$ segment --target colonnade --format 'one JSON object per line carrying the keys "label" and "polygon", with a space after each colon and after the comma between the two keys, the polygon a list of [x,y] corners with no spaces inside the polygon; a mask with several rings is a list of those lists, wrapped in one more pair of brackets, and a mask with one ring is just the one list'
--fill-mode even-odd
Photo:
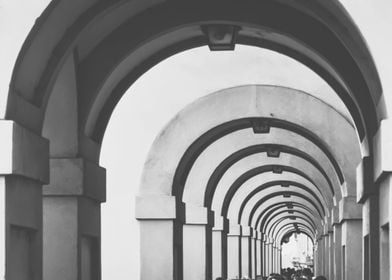
{"label": "colonnade", "polygon": [[[176,252],[167,248],[168,254],[159,267],[165,267],[167,271],[162,274],[187,279],[213,279],[220,277],[231,279],[249,278],[254,279],[274,273],[281,273],[282,238],[292,233],[304,233],[314,241],[314,274],[324,275],[329,279],[357,279],[362,276],[362,257],[363,207],[357,201],[353,185],[357,179],[351,172],[360,165],[359,150],[349,144],[355,138],[349,125],[341,116],[321,102],[301,92],[274,86],[245,86],[224,90],[196,101],[180,112],[155,140],[145,166],[140,195],[137,200],[137,216],[143,229],[143,223],[151,223],[150,213],[162,220],[172,219],[171,226],[163,236],[172,234],[178,238],[178,247],[183,259],[177,259]],[[334,129],[344,131],[338,139],[340,147],[346,147],[336,159],[328,157],[316,137],[310,142],[306,131],[287,134],[270,119],[263,118],[273,106],[269,98],[278,99],[284,95],[289,96],[293,107],[298,101],[305,107],[319,108],[314,112],[326,114],[330,121],[339,125]],[[163,187],[155,188],[163,178],[171,180],[168,174],[172,174],[174,182],[182,188],[172,192],[173,196],[165,196]],[[148,269],[142,272],[142,279],[160,278],[161,270],[155,271]],[[255,113],[249,104],[258,104],[249,100],[263,100],[264,109]],[[189,128],[195,119],[205,119],[209,130],[200,125]],[[186,126],[188,133],[181,141],[173,141]],[[324,139],[331,149],[335,149],[333,137]],[[311,127],[316,117],[309,110],[308,117],[313,121],[306,124]],[[230,104],[237,104],[236,113],[228,109]],[[260,119],[244,117],[249,114],[259,114]],[[306,120],[297,113],[297,125]],[[327,133],[314,126],[313,131],[320,134]],[[293,142],[298,147],[307,147],[302,151],[292,148]],[[220,104],[221,106],[206,108],[206,104]],[[240,125],[241,129],[236,132],[229,128]],[[141,248],[141,254],[149,250],[153,252],[152,248]],[[221,139],[213,135],[218,130],[221,134]],[[151,195],[152,189],[162,194]],[[204,146],[203,150],[188,148]],[[143,197],[143,190],[148,190],[147,196]],[[163,197],[168,204],[161,205]],[[293,117],[287,108],[284,112]],[[231,131],[225,135],[224,129]],[[224,119],[232,120],[225,124]],[[281,112],[281,121],[285,118]]]}
{"label": "colonnade", "polygon": [[[156,138],[146,162],[136,202],[136,218],[140,221],[141,279],[196,279],[256,277],[279,271],[282,237],[293,232],[303,232],[313,240],[315,251],[315,272],[337,280],[366,279],[389,279],[392,262],[389,256],[392,242],[390,233],[392,154],[391,122],[388,115],[391,110],[391,43],[386,36],[391,20],[384,1],[355,2],[314,0],[311,5],[306,1],[129,1],[53,0],[36,22],[12,66],[3,70],[12,78],[0,86],[5,101],[0,118],[1,145],[0,178],[1,200],[0,240],[5,246],[0,255],[1,273],[8,280],[67,280],[96,280],[101,278],[100,204],[106,200],[105,169],[98,165],[102,139],[114,108],[128,88],[146,71],[164,59],[184,50],[207,45],[211,51],[233,50],[237,43],[266,48],[290,57],[312,70],[330,86],[335,98],[317,95],[318,87],[304,91],[273,85],[251,85],[222,90],[195,102],[178,114]],[[368,22],[369,5],[378,22]],[[300,86],[302,80],[293,73]]]}

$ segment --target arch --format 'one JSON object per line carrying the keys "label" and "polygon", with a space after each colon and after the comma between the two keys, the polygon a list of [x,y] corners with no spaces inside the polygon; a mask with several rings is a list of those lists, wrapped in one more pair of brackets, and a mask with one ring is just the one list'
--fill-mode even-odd
{"label": "arch", "polygon": [[[313,227],[315,229],[320,229],[320,227],[317,227],[317,225],[313,218],[304,212],[300,210],[293,210],[293,212],[298,213],[293,215],[291,214],[287,216],[283,216],[284,213],[287,213],[287,211],[281,211],[276,213],[269,218],[264,226],[263,230],[268,236],[271,232],[275,232],[272,230],[274,229],[276,224],[288,218],[295,217],[297,218],[300,217],[307,219]],[[299,214],[301,215],[296,215]]]}
{"label": "arch", "polygon": [[[222,177],[225,172],[234,164],[238,161],[250,155],[257,153],[261,153],[266,152],[270,150],[275,150],[292,155],[299,157],[309,162],[326,178],[328,177],[323,169],[317,161],[307,154],[295,148],[277,144],[260,144],[245,148],[234,153],[225,159],[214,171],[209,180],[205,194],[206,206],[210,206],[215,192],[216,187],[219,181]],[[333,197],[334,193],[330,180],[328,178],[328,183]],[[229,198],[232,196],[232,192],[235,192],[236,189],[230,189]],[[273,169],[277,169],[278,165],[274,165]],[[237,184],[232,187],[239,186],[237,181]]]}
{"label": "arch", "polygon": [[325,216],[324,209],[318,207],[311,199],[306,196],[302,194],[290,191],[285,191],[287,192],[276,192],[264,197],[264,198],[259,201],[252,209],[249,216],[247,225],[248,223],[249,227],[251,224],[251,220],[253,220],[253,217],[257,208],[261,205],[266,201],[271,198],[278,196],[283,196],[283,194],[289,194],[290,196],[294,196],[302,198],[305,200],[306,200],[315,207],[321,217]]}
{"label": "arch", "polygon": [[[263,214],[258,217],[261,218],[261,216],[263,220],[261,221],[260,226],[257,226],[260,230],[264,232],[263,229],[264,229],[266,224],[272,216],[276,215],[277,211],[281,209],[286,207],[286,205],[281,205],[271,209],[263,216]],[[292,211],[303,211],[304,213],[306,212],[311,215],[315,214],[313,213],[312,213],[310,209],[303,205],[299,204],[297,204],[297,205],[293,203],[293,209],[286,209],[279,212],[280,213],[284,212],[284,211],[288,212],[289,210]],[[314,216],[312,217],[316,220],[314,221],[321,221]],[[258,225],[258,223],[255,224]]]}
{"label": "arch", "polygon": [[[49,109],[56,109],[48,103],[58,82],[58,78],[70,56],[74,60],[75,74],[79,84],[75,92],[78,102],[73,108],[77,113],[77,144],[81,146],[78,156],[89,154],[88,160],[96,162],[99,155],[102,136],[115,105],[130,84],[148,69],[161,60],[179,51],[210,43],[204,31],[212,26],[229,27],[237,31],[236,42],[272,49],[297,59],[321,75],[335,90],[347,106],[355,124],[354,128],[334,112],[330,120],[333,125],[341,124],[338,130],[351,135],[341,143],[339,137],[333,137],[324,131],[314,130],[315,122],[299,122],[298,126],[314,131],[326,151],[325,155],[331,154],[331,161],[335,170],[340,169],[339,181],[343,196],[355,195],[355,168],[361,159],[358,142],[363,141],[371,156],[373,152],[372,140],[382,115],[377,108],[378,102],[382,103],[381,88],[375,68],[365,43],[349,17],[338,3],[324,4],[317,1],[308,8],[300,4],[271,1],[245,1],[241,4],[236,1],[217,1],[211,4],[193,1],[186,3],[175,1],[153,4],[148,3],[143,8],[132,2],[140,10],[118,21],[99,35],[99,39],[92,43],[82,39],[104,15],[118,13],[123,3],[77,4],[71,17],[66,20],[64,16],[57,18],[63,7],[69,7],[65,1],[59,0],[53,2],[36,25],[22,50],[15,67],[10,87],[6,117],[39,136],[45,130],[43,121]],[[193,161],[208,143],[202,142],[193,147],[189,146],[208,130],[237,119],[267,117],[273,113],[267,110],[261,114],[256,106],[249,112],[243,112],[232,118],[215,120],[189,136],[191,141],[179,144],[179,151],[167,165],[160,165],[149,157],[148,164],[156,169],[144,175],[141,193],[147,196],[152,194],[170,197],[172,194],[180,204],[187,173],[192,167]],[[311,204],[315,204],[305,194],[292,193]],[[42,23],[57,22],[49,32]],[[343,16],[337,21],[331,20],[335,17],[331,10]],[[336,141],[343,148],[341,153],[335,148]],[[40,49],[45,38],[49,38],[45,48]],[[164,177],[164,181],[157,185],[155,179]],[[314,205],[320,216],[323,209]],[[62,124],[64,120],[56,120],[54,124]],[[142,32],[138,32],[141,25],[146,28]],[[274,17],[279,12],[283,19]],[[78,56],[78,49],[82,49],[82,55]],[[319,106],[326,111],[332,108]],[[155,176],[148,176],[161,169]],[[188,146],[192,153],[187,155]],[[279,89],[279,95],[285,90]],[[296,92],[297,99],[301,93]],[[283,121],[288,118],[280,116]],[[210,138],[211,143],[217,139]],[[242,94],[241,99],[247,99]]]}
{"label": "arch", "polygon": [[[318,209],[324,209],[325,212],[327,208],[325,204],[326,203],[322,203],[315,193],[302,184],[294,181],[288,181],[280,180],[278,181],[273,181],[267,182],[259,186],[246,196],[241,205],[238,214],[238,221],[241,221],[241,219],[244,209],[245,205],[247,204],[250,199],[258,193],[268,188],[285,185],[293,186],[300,189],[304,190],[309,193],[310,196],[317,201],[317,206],[321,208]],[[227,215],[227,209],[228,211],[230,201],[227,201],[222,208],[222,215],[225,216]],[[286,193],[285,191],[281,191],[280,193]],[[293,191],[291,188],[288,190]]]}
{"label": "arch", "polygon": [[[281,243],[284,236],[288,234],[294,233],[298,232],[294,229],[286,229],[282,228],[282,229],[277,237],[278,240],[280,240],[280,244]],[[300,231],[300,233],[303,233],[308,236],[311,241],[312,241],[312,245],[314,246],[314,242],[315,238],[312,234],[312,232],[308,229],[301,228]],[[285,231],[286,230],[288,231]]]}
{"label": "arch", "polygon": [[[257,3],[246,1],[240,5],[234,1],[223,4],[219,2],[209,5],[195,1],[187,5],[192,5],[192,14],[187,13],[189,6],[185,7],[179,2],[160,4],[149,4],[142,5],[135,3],[124,5],[98,4],[91,7],[87,5],[77,5],[71,9],[75,11],[72,18],[58,17],[61,24],[55,26],[60,29],[44,50],[34,49],[32,45],[42,43],[43,38],[37,35],[39,29],[43,35],[50,31],[41,30],[44,23],[52,19],[54,15],[59,15],[59,9],[53,8],[58,5],[51,5],[40,21],[34,27],[19,56],[14,72],[11,85],[22,92],[26,99],[43,99],[50,89],[53,82],[52,73],[56,74],[59,68],[72,47],[91,30],[92,26],[101,24],[106,20],[106,25],[110,27],[102,33],[106,40],[96,39],[86,43],[84,49],[95,50],[89,55],[83,56],[85,72],[98,66],[87,62],[95,61],[95,56],[100,55],[100,49],[110,49],[110,41],[116,42],[115,38],[128,38],[123,33],[129,33],[136,26],[149,26],[149,35],[145,34],[134,37],[126,42],[123,51],[133,50],[130,55],[136,53],[135,42],[142,43],[146,53],[144,62],[136,67],[128,67],[127,76],[118,77],[114,84],[119,84],[122,80],[122,88],[126,88],[144,71],[164,58],[178,51],[207,43],[199,28],[204,19],[214,19],[214,22],[239,25],[251,25],[255,30],[262,31],[271,28],[276,31],[272,35],[261,38],[250,28],[242,27],[237,41],[273,49],[291,56],[312,68],[327,80],[342,97],[349,106],[356,120],[361,140],[365,130],[372,132],[371,126],[377,124],[377,116],[375,106],[380,99],[381,87],[372,59],[364,41],[355,25],[341,6],[337,4],[323,4],[319,1],[310,7],[301,4],[273,3]],[[198,27],[180,37],[176,36],[164,44],[161,31],[171,27],[184,26],[185,21],[190,27],[192,18]],[[36,86],[24,93],[24,83],[26,65],[34,56],[41,58],[31,83]],[[123,92],[111,95],[100,115],[100,127],[95,129],[103,133],[105,120],[110,117],[110,113]],[[148,35],[161,41],[154,50],[147,51]],[[123,10],[133,9],[138,12],[129,13],[133,18],[126,21],[123,16],[113,16]],[[285,13],[285,21],[279,22],[269,16],[279,11]],[[125,58],[117,52],[117,61],[107,65],[108,68],[119,67],[119,62]],[[76,16],[87,10],[82,21],[75,20]],[[301,26],[313,26],[315,29],[304,31]],[[181,11],[181,17],[172,18],[170,14],[176,14]],[[91,80],[99,81],[106,80],[102,77],[95,77]],[[371,114],[370,120],[360,115]],[[71,30],[62,37],[67,26]],[[335,21],[329,16],[339,14]],[[56,49],[56,55],[51,57],[52,49]],[[118,18],[112,24],[108,19]],[[349,85],[350,93],[346,91],[346,84]],[[105,76],[106,71],[100,71],[101,76]],[[123,22],[127,23],[116,29]],[[370,57],[365,61],[360,58]],[[111,14],[104,18],[103,14]],[[240,16],[237,11],[242,11]],[[331,55],[330,49],[334,49]],[[44,67],[48,60],[48,66]]]}
{"label": "arch", "polygon": [[[275,165],[264,165],[250,170],[239,177],[230,187],[223,200],[222,207],[222,215],[226,216],[228,208],[235,194],[243,184],[251,178],[256,178],[252,175],[258,175],[267,172],[273,172],[277,170],[284,172],[293,173],[298,175],[306,180],[316,187],[319,193],[323,200],[323,204],[320,200],[316,194],[312,191],[310,191],[311,194],[320,204],[332,206],[331,205],[328,200],[323,193],[314,182],[314,181],[301,171],[295,168],[289,166]],[[245,205],[254,194],[268,187],[271,187],[275,185],[287,186],[291,184],[292,181],[286,180],[281,180],[279,181],[267,182],[263,184],[249,193],[243,201],[239,212],[241,216],[241,214]],[[293,182],[293,185],[304,187],[303,185],[297,182]]]}
{"label": "arch", "polygon": [[[305,229],[309,231],[312,234],[309,234],[313,237],[310,239],[314,240],[316,239],[315,236],[315,232],[312,228],[307,225],[302,223],[303,222],[296,222],[298,223],[294,223],[290,224],[290,223],[285,225],[280,228],[278,233],[277,234],[277,239],[280,239],[286,234],[285,231],[290,231],[290,227],[293,226],[295,225],[293,224],[297,224],[299,229],[301,230]],[[295,229],[294,230],[295,232]]]}
{"label": "arch", "polygon": [[[284,218],[282,218],[277,221],[272,225],[270,230],[267,235],[272,236],[277,236],[276,233],[280,231],[277,228],[280,226],[288,225],[297,223],[301,223],[308,226],[310,228],[312,228],[312,224],[310,221],[303,217],[299,216],[293,216],[296,218],[295,221]],[[315,232],[315,231],[316,230],[312,231]]]}
{"label": "arch", "polygon": [[[249,108],[248,103],[253,104],[252,100],[258,102],[255,98],[255,93],[263,95],[263,106],[268,106],[267,96],[277,98],[279,94],[283,98],[284,94],[292,94],[296,97],[304,98],[303,93],[286,89],[282,89],[275,87],[264,87],[250,86],[224,90],[196,102],[176,116],[177,124],[172,124],[164,130],[162,134],[158,136],[151,150],[143,176],[142,185],[140,191],[149,193],[158,186],[154,181],[159,179],[159,188],[158,193],[162,193],[171,194],[177,197],[181,197],[185,181],[194,161],[205,147],[220,137],[226,134],[236,130],[243,126],[250,127],[252,124],[249,119],[243,119],[233,122],[224,123],[223,119],[227,119],[228,115],[248,114],[254,114],[259,115],[264,113],[258,108]],[[188,122],[194,123],[193,118],[197,108],[203,108],[203,117],[206,121],[202,127],[189,131],[185,137],[190,140],[183,139],[184,144],[177,141],[173,142],[175,135],[181,134],[180,130],[185,129],[184,126],[189,127]],[[348,145],[350,141],[342,145],[342,149],[335,153],[335,156],[340,157],[348,151],[359,148],[354,145]],[[339,124],[345,126],[344,130],[354,132],[353,128],[343,119],[333,109],[330,113],[340,120]],[[232,110],[229,112],[224,109],[227,102],[238,105],[236,112]],[[315,123],[302,124],[316,131]],[[352,167],[354,168],[355,157],[360,157],[358,152],[357,156],[353,155],[350,159]],[[174,147],[162,146],[164,143],[176,143]],[[329,135],[323,135],[324,141],[331,137],[330,133],[325,133]],[[167,182],[163,183],[161,175],[164,172]],[[318,101],[314,101],[321,106],[319,110],[327,109]],[[347,170],[347,176],[354,180],[353,175]],[[220,107],[212,107],[207,104],[220,104]],[[217,125],[211,129],[211,122]],[[329,145],[329,149],[336,149],[336,147]],[[310,115],[305,119],[311,119],[314,117]],[[229,116],[230,120],[238,116]],[[305,105],[302,100],[301,98],[301,106]],[[347,184],[351,189],[353,184]],[[345,155],[347,164],[348,155]],[[346,166],[342,162],[340,166]],[[289,107],[286,112],[290,112]],[[171,156],[166,156],[168,152]],[[294,107],[295,102],[291,103]],[[341,135],[338,139],[342,140]],[[291,115],[291,120],[294,120]],[[200,134],[203,136],[196,136]]]}
{"label": "arch", "polygon": [[293,205],[293,207],[297,205],[300,205],[306,207],[311,214],[312,212],[313,216],[320,218],[319,219],[319,220],[323,220],[324,218],[317,210],[313,204],[309,203],[309,201],[302,198],[303,197],[298,197],[292,198],[294,197],[286,198],[274,197],[269,200],[264,202],[255,212],[255,214],[254,214],[256,218],[253,224],[255,229],[256,228],[260,228],[261,226],[261,220],[263,213],[264,213],[269,210],[275,205],[279,204],[280,203],[288,205]]}

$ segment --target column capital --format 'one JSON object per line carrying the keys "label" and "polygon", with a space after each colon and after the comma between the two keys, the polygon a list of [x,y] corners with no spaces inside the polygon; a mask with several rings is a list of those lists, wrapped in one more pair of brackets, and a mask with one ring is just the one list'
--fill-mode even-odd
{"label": "column capital", "polygon": [[268,240],[266,244],[270,244],[273,245],[274,243],[274,239],[272,237],[268,237]]}
{"label": "column capital", "polygon": [[213,226],[214,224],[214,212],[205,207],[198,206],[190,204],[185,203],[185,224],[193,224],[206,225]]}
{"label": "column capital", "polygon": [[43,187],[43,196],[84,196],[100,202],[106,201],[106,169],[92,162],[81,158],[54,158],[50,160],[50,184]]}
{"label": "column capital", "polygon": [[356,170],[356,192],[357,202],[359,203],[363,203],[367,198],[370,195],[375,192],[373,185],[374,180],[373,176],[374,164],[373,157],[371,156],[365,156],[360,162],[357,167]]}
{"label": "column capital", "polygon": [[222,231],[226,233],[230,232],[229,231],[229,221],[227,218],[220,215],[216,212],[214,212],[214,224],[213,231]]}
{"label": "column capital", "polygon": [[235,224],[230,223],[229,231],[228,236],[241,236],[241,225]]}
{"label": "column capital", "polygon": [[241,226],[241,235],[243,236],[247,236],[251,237],[253,233],[252,231],[254,230],[250,227],[248,226]]}
{"label": "column capital", "polygon": [[331,224],[332,228],[335,224],[339,224],[339,206],[333,206],[331,210]]}
{"label": "column capital", "polygon": [[47,184],[49,181],[49,141],[25,128],[13,121],[5,120],[0,120],[0,153],[1,157],[0,166],[0,175],[17,175],[40,182],[42,184]]}
{"label": "column capital", "polygon": [[255,239],[260,240],[262,240],[262,233],[261,232],[257,230],[253,230],[253,234]]}
{"label": "column capital", "polygon": [[391,131],[392,123],[392,119],[385,119],[381,120],[379,128],[373,139],[374,160],[374,164],[373,181],[377,181],[384,173],[392,173],[392,129]]}
{"label": "column capital", "polygon": [[341,223],[345,220],[357,220],[362,219],[362,209],[361,205],[357,204],[356,197],[344,197],[340,200],[339,205],[339,222]]}

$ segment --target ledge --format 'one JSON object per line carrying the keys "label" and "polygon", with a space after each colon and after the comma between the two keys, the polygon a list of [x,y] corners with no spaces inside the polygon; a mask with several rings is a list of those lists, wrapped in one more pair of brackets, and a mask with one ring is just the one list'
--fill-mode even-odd
{"label": "ledge", "polygon": [[41,182],[43,184],[47,184],[49,181],[49,141],[41,136],[35,134],[16,123],[12,121],[4,120],[0,120],[0,153],[1,157],[0,166],[0,175],[17,175]]}
{"label": "ledge", "polygon": [[374,174],[373,176],[374,182],[379,180],[385,173],[392,173],[392,129],[391,131],[392,125],[392,119],[385,119],[381,121],[379,129],[373,139],[374,159]]}
{"label": "ledge", "polygon": [[98,201],[102,202],[106,201],[106,170],[92,162],[79,158],[57,158],[55,159],[50,159],[50,175],[51,179],[49,185],[43,187],[43,196],[85,196]]}

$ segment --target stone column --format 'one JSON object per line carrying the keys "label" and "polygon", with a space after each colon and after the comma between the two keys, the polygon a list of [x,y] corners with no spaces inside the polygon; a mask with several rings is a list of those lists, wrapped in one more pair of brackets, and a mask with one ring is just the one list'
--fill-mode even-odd
{"label": "stone column", "polygon": [[[374,280],[378,280],[380,276],[380,269],[378,268],[380,261],[379,254],[380,250],[379,239],[380,241],[379,230],[380,225],[379,222],[379,204],[378,195],[373,194],[368,196],[368,197],[363,205],[362,211],[363,223],[363,238],[364,254],[363,263],[364,269],[363,273],[368,275],[364,275],[365,280],[367,278]],[[365,239],[367,235],[368,241],[366,245]]]}
{"label": "stone column", "polygon": [[362,211],[361,206],[356,203],[356,197],[344,197],[340,202],[339,207],[340,221],[342,225],[342,271],[344,280],[354,280],[361,279],[362,275],[362,227]]}
{"label": "stone column", "polygon": [[328,276],[329,274],[329,280],[334,280],[334,249],[335,245],[333,239],[333,231],[329,231],[329,238],[328,236],[329,242],[329,271]]}
{"label": "stone column", "polygon": [[50,160],[50,184],[43,188],[43,208],[44,212],[43,225],[44,240],[43,244],[44,262],[44,280],[54,279],[63,280],[74,279],[89,280],[101,278],[101,258],[100,254],[101,234],[101,217],[100,204],[106,200],[106,174],[104,169],[89,161],[79,158],[58,158]]}
{"label": "stone column", "polygon": [[0,120],[0,218],[0,240],[2,244],[0,254],[0,278],[10,280],[42,280],[42,213],[42,185],[49,182],[49,145],[47,140],[12,121]]}
{"label": "stone column", "polygon": [[183,257],[182,252],[182,227],[183,219],[180,215],[177,218],[177,213],[183,213],[183,206],[176,203],[175,197],[163,195],[153,195],[149,196],[141,196],[136,198],[136,217],[140,223],[140,280],[148,280],[152,279],[157,280],[178,279],[182,279],[183,275],[182,261]]}
{"label": "stone column", "polygon": [[246,226],[242,226],[241,243],[241,277],[250,278],[251,274],[251,268],[250,270],[251,262],[251,244],[252,230],[251,228]]}
{"label": "stone column", "polygon": [[262,236],[261,232],[257,232],[256,241],[256,248],[255,255],[256,253],[255,266],[256,269],[255,278],[262,276],[262,262],[264,261],[262,255],[263,251],[262,253]]}
{"label": "stone column", "polygon": [[204,207],[200,207],[186,204],[185,211],[185,223],[183,226],[183,264],[184,280],[210,280],[212,277],[212,236],[213,212]]}
{"label": "stone column", "polygon": [[273,273],[273,239],[269,237],[268,236],[268,240],[266,244],[267,249],[266,250],[267,270],[267,275]]}
{"label": "stone column", "polygon": [[212,248],[212,278],[215,279],[218,277],[227,278],[227,235],[229,231],[229,223],[227,219],[223,217],[215,215],[213,231]]}
{"label": "stone column", "polygon": [[257,232],[254,230],[252,230],[251,242],[250,249],[251,252],[250,253],[251,258],[249,270],[250,270],[250,278],[252,279],[256,279],[257,271],[257,258],[258,260],[257,251]]}
{"label": "stone column", "polygon": [[267,244],[266,246],[267,239],[265,234],[262,234],[262,242],[261,240],[262,248],[262,274],[263,276],[267,276]]}
{"label": "stone column", "polygon": [[325,254],[324,252],[325,248],[324,241],[325,241],[323,236],[320,236],[319,242],[318,245],[318,264],[319,268],[318,275],[324,275],[324,260]]}
{"label": "stone column", "polygon": [[282,247],[280,247],[279,250],[279,274],[281,272],[282,268]]}
{"label": "stone column", "polygon": [[323,269],[324,267],[323,262],[324,264],[324,258],[323,260],[324,254],[323,247],[324,249],[323,243],[323,239],[320,235],[318,242],[318,275],[323,275],[324,273]]}
{"label": "stone column", "polygon": [[278,269],[277,270],[278,260],[278,251],[275,241],[273,244],[273,272],[276,273],[277,273]]}
{"label": "stone column", "polygon": [[271,273],[270,266],[271,262],[270,247],[270,238],[267,236],[265,236],[265,255],[264,253],[265,259],[265,271],[264,275],[267,276]]}
{"label": "stone column", "polygon": [[230,225],[230,230],[229,232],[227,242],[228,240],[228,253],[227,251],[228,259],[228,279],[239,278],[241,277],[241,226],[239,225]]}
{"label": "stone column", "polygon": [[329,251],[330,246],[329,239],[329,234],[327,233],[323,235],[324,245],[324,265],[324,273],[323,275],[328,279],[330,279],[329,272],[329,258],[330,260]]}
{"label": "stone column", "polygon": [[337,223],[336,222],[333,226],[333,232],[334,252],[334,265],[333,263],[334,271],[334,279],[338,280],[342,279],[341,262],[342,264],[341,255],[341,251],[342,245],[341,241],[342,237],[341,232],[341,225]]}
{"label": "stone column", "polygon": [[383,126],[384,122],[382,121],[380,128],[374,139],[375,154],[373,154],[374,158],[369,156],[364,157],[357,167],[357,194],[356,196],[358,203],[363,203],[362,212],[363,223],[362,224],[362,239],[363,255],[362,260],[363,272],[362,270],[363,279],[379,280],[380,275],[379,262],[380,264],[379,255],[380,248],[379,245],[379,207],[378,194],[379,188],[375,186],[374,182],[378,179],[376,174],[380,174],[382,168],[383,162],[382,158],[387,151],[382,151],[387,143],[383,143],[381,146],[377,146],[383,135]]}
{"label": "stone column", "polygon": [[262,276],[266,276],[266,253],[265,234],[262,233],[261,240],[261,274]]}
{"label": "stone column", "polygon": [[313,274],[316,275],[317,275],[317,271],[318,267],[317,262],[318,257],[317,256],[317,243],[316,239],[314,244],[313,251]]}

